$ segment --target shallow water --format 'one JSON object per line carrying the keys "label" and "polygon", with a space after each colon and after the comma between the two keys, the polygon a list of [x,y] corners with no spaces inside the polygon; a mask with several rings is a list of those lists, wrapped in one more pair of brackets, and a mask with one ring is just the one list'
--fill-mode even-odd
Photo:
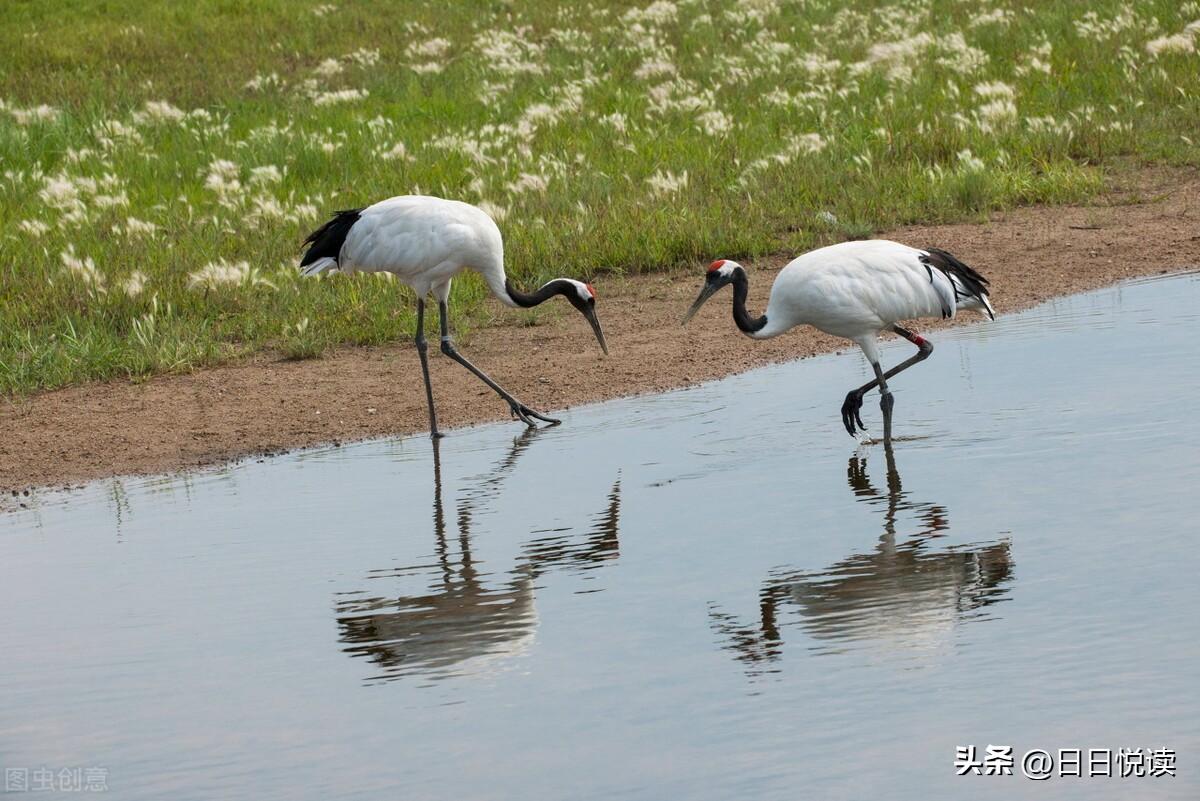
{"label": "shallow water", "polygon": [[[573,410],[564,426],[525,436],[514,423],[453,432],[435,462],[426,437],[307,452],[191,476],[99,482],[79,492],[45,494],[0,519],[0,636],[0,764],[6,768],[102,767],[114,798],[515,798],[1196,798],[1200,716],[1195,488],[1199,485],[1200,277],[1189,275],[1110,288],[936,337],[934,357],[893,380],[898,440],[892,459],[879,445],[854,446],[837,413],[846,390],[869,376],[856,352],[772,367],[697,388]],[[1175,748],[1176,778],[955,777],[955,746],[1035,748]],[[879,410],[870,396],[863,417],[878,434]],[[884,361],[904,359],[912,346],[890,343]]]}

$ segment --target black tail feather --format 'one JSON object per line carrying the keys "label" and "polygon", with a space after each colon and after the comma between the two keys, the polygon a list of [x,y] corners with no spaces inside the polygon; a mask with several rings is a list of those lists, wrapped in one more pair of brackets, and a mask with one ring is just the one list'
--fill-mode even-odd
{"label": "black tail feather", "polygon": [[985,298],[988,294],[989,281],[976,271],[946,251],[932,247],[924,249],[928,255],[921,258],[922,262],[939,270],[948,276],[953,275],[967,292],[966,297]]}
{"label": "black tail feather", "polygon": [[341,249],[350,230],[360,217],[363,208],[337,211],[332,218],[308,236],[302,245],[311,245],[303,257],[300,267],[304,267],[322,258],[330,258],[338,262]]}

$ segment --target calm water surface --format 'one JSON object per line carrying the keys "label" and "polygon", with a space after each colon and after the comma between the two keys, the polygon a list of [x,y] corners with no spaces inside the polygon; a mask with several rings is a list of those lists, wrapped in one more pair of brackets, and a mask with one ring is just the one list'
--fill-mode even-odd
{"label": "calm water surface", "polygon": [[[853,352],[764,369],[697,388],[575,410],[561,427],[529,435],[512,423],[454,432],[434,455],[426,437],[309,452],[198,475],[100,482],[78,492],[44,494],[0,520],[0,765],[9,768],[103,766],[111,796],[126,799],[312,799],[1015,798],[1196,798],[1200,793],[1200,668],[1196,488],[1200,486],[1200,278],[1190,275],[1105,289],[987,324],[935,335],[935,357],[893,381],[898,436],[894,456],[846,437],[837,412],[846,390],[869,377],[865,362]],[[955,745],[1045,748],[1171,747],[1179,753],[1177,778],[1083,779],[954,776]],[[877,434],[880,414],[872,395],[863,416]],[[895,342],[884,353],[893,364],[912,348]]]}

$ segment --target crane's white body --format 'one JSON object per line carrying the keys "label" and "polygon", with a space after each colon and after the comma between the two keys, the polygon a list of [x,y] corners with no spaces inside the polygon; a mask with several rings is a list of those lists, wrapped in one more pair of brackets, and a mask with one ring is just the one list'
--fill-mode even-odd
{"label": "crane's white body", "polygon": [[[799,325],[808,324],[824,332],[857,342],[873,364],[879,360],[876,337],[901,321],[931,317],[953,317],[957,309],[985,309],[992,312],[986,298],[965,297],[964,289],[953,276],[929,267],[920,260],[927,252],[889,240],[850,241],[807,252],[790,262],[775,279],[766,311],[767,325],[749,336],[761,339],[775,337]],[[728,269],[729,261],[719,269]]]}
{"label": "crane's white body", "polygon": [[505,289],[504,253],[501,233],[492,218],[479,208],[468,203],[429,196],[408,195],[389,198],[363,209],[345,238],[338,261],[323,259],[307,268],[307,274],[335,268],[345,272],[390,272],[423,297],[431,293],[442,303],[448,298],[452,279],[465,269],[473,269],[481,274],[494,294],[508,306],[517,306]]}
{"label": "crane's white body", "polygon": [[560,294],[586,317],[604,353],[608,350],[595,309],[596,294],[590,285],[568,278],[553,279],[533,293],[524,293],[508,283],[505,273],[502,235],[489,214],[470,204],[432,196],[397,196],[361,209],[342,209],[304,240],[308,248],[300,262],[302,274],[312,275],[331,270],[391,273],[417,293],[417,321],[415,342],[421,363],[430,417],[430,435],[439,437],[423,321],[427,294],[437,298],[442,352],[457,361],[508,402],[514,415],[533,428],[535,418],[554,425],[560,422],[526,406],[458,352],[452,343],[447,303],[453,278],[467,268],[480,273],[495,296],[508,306],[530,308]]}

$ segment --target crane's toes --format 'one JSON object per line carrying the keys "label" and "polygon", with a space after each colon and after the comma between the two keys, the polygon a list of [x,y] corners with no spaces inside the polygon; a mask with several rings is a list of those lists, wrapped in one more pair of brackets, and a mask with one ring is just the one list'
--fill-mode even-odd
{"label": "crane's toes", "polygon": [[550,426],[555,426],[560,425],[562,421],[560,419],[552,418],[530,409],[526,408],[526,413],[533,417],[546,423]]}
{"label": "crane's toes", "polygon": [[532,428],[537,426],[525,412],[525,407],[515,404],[510,405],[510,412],[513,417],[522,421],[528,426]]}
{"label": "crane's toes", "polygon": [[841,409],[843,423],[848,433],[852,436],[857,436],[856,425],[864,431],[866,427],[861,419],[860,413],[863,404],[862,395],[854,390],[848,393]]}
{"label": "crane's toes", "polygon": [[511,413],[514,417],[519,419],[532,429],[538,427],[534,419],[543,421],[551,425],[557,425],[561,424],[561,420],[546,416],[522,404],[510,404]]}

